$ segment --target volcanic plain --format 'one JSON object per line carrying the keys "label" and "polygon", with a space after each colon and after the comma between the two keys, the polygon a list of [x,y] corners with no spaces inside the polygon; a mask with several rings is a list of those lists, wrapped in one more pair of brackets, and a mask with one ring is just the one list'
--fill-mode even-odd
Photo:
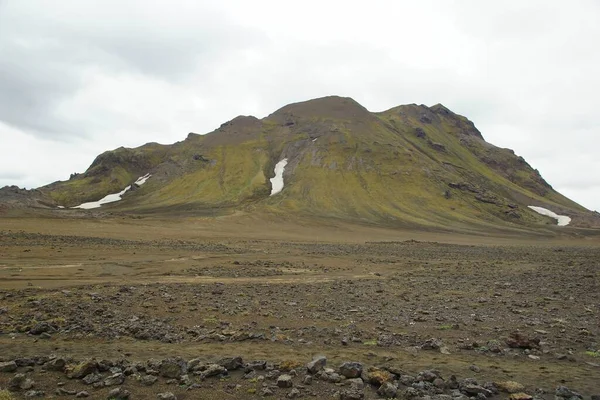
{"label": "volcanic plain", "polygon": [[183,216],[138,216],[65,210],[36,215],[7,216],[0,219],[0,399],[35,397],[42,398],[222,399],[291,398],[345,399],[398,398],[466,399],[473,398],[554,399],[600,395],[600,241],[591,231],[549,226],[542,233],[419,231],[330,220],[298,219],[282,216],[236,214],[206,218]]}

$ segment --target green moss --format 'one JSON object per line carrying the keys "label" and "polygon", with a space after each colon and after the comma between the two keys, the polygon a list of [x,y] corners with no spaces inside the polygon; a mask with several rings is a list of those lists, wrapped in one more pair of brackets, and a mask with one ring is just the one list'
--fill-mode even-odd
{"label": "green moss", "polygon": [[7,390],[0,390],[0,400],[11,400],[15,399],[11,393]]}

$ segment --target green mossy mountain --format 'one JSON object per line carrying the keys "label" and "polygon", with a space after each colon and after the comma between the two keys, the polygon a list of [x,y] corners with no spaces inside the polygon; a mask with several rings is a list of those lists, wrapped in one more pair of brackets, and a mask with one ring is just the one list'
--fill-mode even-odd
{"label": "green mossy mountain", "polygon": [[[148,144],[134,149],[119,148],[99,155],[86,172],[41,188],[42,192],[60,206],[72,207],[119,191],[146,173],[153,174],[146,184],[127,193],[122,201],[102,207],[121,211],[151,212],[155,210],[246,210],[256,210],[373,222],[398,223],[424,227],[515,224],[527,226],[556,223],[528,209],[527,205],[537,205],[572,217],[574,226],[594,226],[597,216],[557,192],[523,159],[510,150],[488,144],[472,122],[442,106],[404,105],[379,113],[370,112],[352,99],[332,96],[285,106],[263,119],[239,116],[204,136],[190,133],[186,139],[171,145]],[[285,187],[281,193],[270,197],[274,165],[285,157],[289,160],[284,173]]]}

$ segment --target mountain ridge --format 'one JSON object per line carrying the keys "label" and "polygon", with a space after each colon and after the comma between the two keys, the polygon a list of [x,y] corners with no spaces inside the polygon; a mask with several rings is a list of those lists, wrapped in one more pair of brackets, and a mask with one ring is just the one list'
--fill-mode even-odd
{"label": "mountain ridge", "polygon": [[[260,210],[277,213],[292,213],[377,222],[399,221],[420,226],[447,226],[466,224],[533,226],[552,224],[552,220],[527,208],[531,205],[551,208],[553,212],[571,214],[574,226],[598,226],[597,216],[554,190],[535,169],[509,149],[503,149],[488,143],[472,121],[440,104],[429,106],[412,104],[397,106],[381,112],[371,112],[350,97],[328,96],[322,98],[289,104],[260,119],[253,116],[238,116],[205,135],[191,133],[183,140],[170,145],[151,143],[135,148],[120,148],[100,154],[85,172],[40,188],[45,203],[68,208],[118,192],[141,176],[151,172],[148,183],[131,191],[120,202],[110,205],[110,209],[132,212],[150,212],[171,207],[179,209]],[[283,192],[270,197],[270,182],[275,164],[285,158],[289,160],[283,174],[285,184]]]}

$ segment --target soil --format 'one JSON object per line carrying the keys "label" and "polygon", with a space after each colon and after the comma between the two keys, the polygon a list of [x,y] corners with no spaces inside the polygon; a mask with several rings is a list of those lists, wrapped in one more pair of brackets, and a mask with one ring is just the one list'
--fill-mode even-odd
{"label": "soil", "polygon": [[[493,398],[507,398],[500,382],[515,381],[523,385],[522,391],[537,398],[553,399],[557,387],[566,386],[585,397],[600,394],[600,243],[596,237],[535,237],[493,236],[405,231],[328,221],[258,220],[241,216],[169,219],[116,217],[94,218],[0,218],[0,362],[17,361],[18,370],[0,373],[0,389],[6,388],[17,373],[24,373],[47,398],[87,391],[91,398],[106,398],[117,386],[132,393],[130,398],[156,398],[157,393],[171,392],[179,399],[206,399],[283,397],[344,398],[351,381],[334,382],[343,362],[352,361],[390,371],[399,398],[449,394],[457,399],[471,378]],[[207,366],[225,357],[242,357],[243,364],[213,378],[183,370],[174,380],[157,373],[158,381],[147,387],[139,378],[172,359],[184,364],[198,358]],[[96,387],[66,376],[76,363],[94,358],[98,372],[105,379],[119,369],[127,376],[122,384]],[[305,366],[317,355],[324,355],[333,371],[310,373]],[[432,369],[445,384],[441,389],[419,375]],[[367,384],[361,392],[364,398],[379,398],[378,385]],[[291,371],[292,387],[278,387],[278,375]],[[52,372],[47,361],[63,357],[67,367]],[[265,360],[264,369],[253,370],[255,360]],[[11,396],[21,398],[28,390],[15,390]],[[453,374],[460,387],[451,388]]]}

